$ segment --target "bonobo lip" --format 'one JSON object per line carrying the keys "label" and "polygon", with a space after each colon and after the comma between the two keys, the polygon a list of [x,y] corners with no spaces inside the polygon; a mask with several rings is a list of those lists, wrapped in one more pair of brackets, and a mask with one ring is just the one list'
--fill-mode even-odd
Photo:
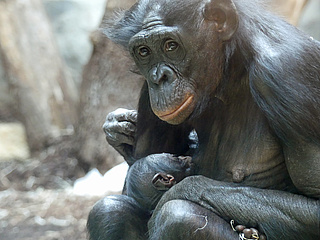
{"label": "bonobo lip", "polygon": [[162,120],[170,123],[171,121],[172,120],[176,118],[184,111],[193,103],[193,100],[194,96],[192,95],[190,95],[180,106],[172,111],[173,112],[162,114],[164,115],[158,115],[158,117]]}

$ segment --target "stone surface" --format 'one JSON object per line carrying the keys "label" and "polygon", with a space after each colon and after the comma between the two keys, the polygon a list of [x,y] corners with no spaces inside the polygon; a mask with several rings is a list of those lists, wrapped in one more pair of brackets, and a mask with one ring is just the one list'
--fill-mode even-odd
{"label": "stone surface", "polygon": [[0,126],[0,161],[6,161],[12,159],[19,159],[21,160],[29,158],[30,155],[26,138],[25,130],[22,124],[18,123],[1,123]]}
{"label": "stone surface", "polygon": [[105,9],[107,0],[43,0],[45,8],[52,23],[53,29],[60,52],[67,65],[71,70],[74,79],[75,79],[79,85],[81,81],[81,74],[83,66],[86,64],[90,57],[92,52],[92,44],[90,40],[90,36],[93,31],[97,29],[102,19]]}

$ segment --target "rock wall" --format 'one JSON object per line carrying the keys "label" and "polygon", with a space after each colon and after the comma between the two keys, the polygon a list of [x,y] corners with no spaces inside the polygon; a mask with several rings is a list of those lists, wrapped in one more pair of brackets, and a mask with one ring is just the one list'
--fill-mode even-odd
{"label": "rock wall", "polygon": [[88,61],[91,55],[93,47],[90,38],[91,33],[98,28],[103,16],[107,1],[108,0],[43,0],[45,8],[52,23],[53,29],[60,52],[66,63],[70,67],[73,77],[78,85],[81,83],[81,75],[83,67]]}

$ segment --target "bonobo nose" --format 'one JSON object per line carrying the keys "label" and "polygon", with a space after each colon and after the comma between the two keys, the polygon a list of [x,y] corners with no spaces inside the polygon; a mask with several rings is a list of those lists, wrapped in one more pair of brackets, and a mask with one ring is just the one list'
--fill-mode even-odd
{"label": "bonobo nose", "polygon": [[167,81],[173,81],[175,76],[175,72],[169,66],[165,65],[159,65],[151,69],[150,74],[150,81],[158,85],[159,84],[162,82]]}

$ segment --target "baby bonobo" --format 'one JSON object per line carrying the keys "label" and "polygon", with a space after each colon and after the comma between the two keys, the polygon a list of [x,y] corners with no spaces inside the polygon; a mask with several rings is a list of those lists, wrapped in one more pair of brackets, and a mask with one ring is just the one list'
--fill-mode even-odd
{"label": "baby bonobo", "polygon": [[163,194],[169,189],[184,178],[192,174],[192,158],[187,156],[186,157],[182,156],[177,157],[171,154],[156,154],[148,156],[137,161],[131,166],[128,172],[126,180],[126,191],[128,196],[133,198],[140,205],[142,209],[147,210],[151,212],[156,206]]}

